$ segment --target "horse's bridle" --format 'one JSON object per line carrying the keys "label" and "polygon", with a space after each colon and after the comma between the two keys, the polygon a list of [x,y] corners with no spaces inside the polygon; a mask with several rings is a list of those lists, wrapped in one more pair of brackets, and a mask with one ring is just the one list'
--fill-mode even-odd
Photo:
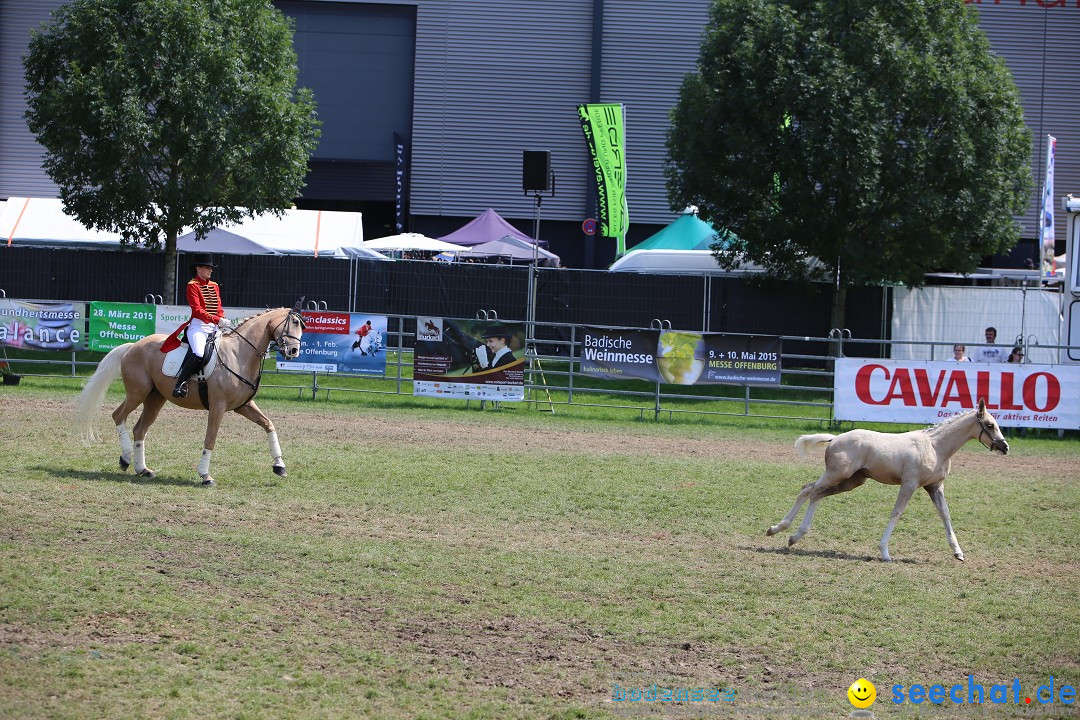
{"label": "horse's bridle", "polygon": [[[282,340],[286,338],[296,340],[298,344],[302,341],[300,337],[284,332],[286,323],[293,318],[298,321],[302,329],[306,326],[306,322],[300,312],[295,308],[290,310],[286,316],[276,328],[272,334],[272,338],[267,350],[280,348]],[[240,407],[251,401],[257,393],[262,373],[262,363],[260,362],[258,375],[254,383],[250,381],[226,365],[220,358],[217,363],[250,388],[252,396],[236,407]],[[256,353],[263,354],[250,340],[237,329],[230,331],[239,337],[253,349]]]}
{"label": "horse's bridle", "polygon": [[[980,433],[978,437],[979,442],[983,444],[990,451],[998,450],[1004,454],[1007,452],[1007,442],[1003,440],[1000,441],[994,438],[989,427],[983,419],[977,416],[977,421],[980,427]],[[982,443],[982,438],[984,434],[990,438],[991,442],[989,445]],[[1002,444],[1004,444],[1004,448],[1001,448]]]}
{"label": "horse's bridle", "polygon": [[299,345],[301,341],[300,337],[284,332],[283,328],[290,319],[296,319],[303,330],[306,326],[306,322],[300,312],[295,309],[291,309],[287,315],[277,327],[273,334],[273,338],[268,348],[279,350],[283,339],[294,339]]}

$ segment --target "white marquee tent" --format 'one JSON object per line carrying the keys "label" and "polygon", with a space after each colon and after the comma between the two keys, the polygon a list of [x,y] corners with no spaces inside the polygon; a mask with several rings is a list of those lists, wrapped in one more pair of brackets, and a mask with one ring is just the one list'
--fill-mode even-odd
{"label": "white marquee tent", "polygon": [[[280,217],[270,213],[245,220],[238,224],[221,226],[212,230],[206,238],[196,241],[192,233],[182,234],[178,239],[178,249],[185,252],[205,252],[229,254],[285,254],[375,257],[363,247],[362,213],[289,209]],[[12,197],[0,207],[0,241],[16,246],[71,247],[114,249],[120,245],[120,234],[88,229],[74,218],[66,214],[60,199]]]}

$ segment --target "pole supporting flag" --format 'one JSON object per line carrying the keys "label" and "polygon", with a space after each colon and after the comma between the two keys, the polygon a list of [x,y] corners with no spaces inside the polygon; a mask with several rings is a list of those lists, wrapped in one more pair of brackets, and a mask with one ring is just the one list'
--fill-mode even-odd
{"label": "pole supporting flag", "polygon": [[1053,195],[1055,158],[1056,152],[1056,138],[1048,135],[1048,147],[1046,173],[1043,191],[1043,200],[1040,213],[1039,234],[1041,243],[1042,273],[1043,277],[1053,277],[1056,271],[1055,254],[1055,236]]}

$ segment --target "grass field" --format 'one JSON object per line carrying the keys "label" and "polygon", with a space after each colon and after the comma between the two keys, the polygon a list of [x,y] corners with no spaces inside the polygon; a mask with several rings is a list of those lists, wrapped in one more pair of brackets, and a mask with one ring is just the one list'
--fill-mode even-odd
{"label": "grass field", "polygon": [[[939,520],[926,494],[916,495],[892,538],[893,564],[877,561],[877,546],[897,491],[874,483],[822,502],[810,534],[792,549],[763,531],[784,516],[801,484],[817,476],[821,463],[797,461],[791,442],[814,425],[678,417],[659,423],[562,407],[553,415],[506,404],[499,411],[365,396],[299,401],[292,390],[263,393],[259,403],[277,425],[290,477],[274,477],[263,432],[238,416],[226,418],[213,458],[214,489],[198,487],[194,470],[202,443],[204,416],[168,407],[148,438],[147,461],[158,477],[139,481],[116,470],[118,449],[105,408],[97,426],[106,442],[86,449],[66,434],[75,382],[32,378],[0,392],[0,434],[6,467],[0,478],[0,718],[605,718],[641,709],[656,717],[845,717],[852,709],[845,690],[861,676],[877,685],[876,717],[976,717],[973,706],[891,704],[892,686],[918,684],[1022,684],[1021,705],[985,705],[978,717],[1073,717],[1076,705],[1025,706],[1040,684],[1080,685],[1080,607],[1077,603],[1080,495],[1080,444],[1075,439],[1012,437],[1009,457],[994,456],[972,443],[957,455],[946,491],[966,563],[953,560]],[[675,704],[612,702],[613,688],[649,687],[653,682],[669,687],[722,688],[734,700]]]}

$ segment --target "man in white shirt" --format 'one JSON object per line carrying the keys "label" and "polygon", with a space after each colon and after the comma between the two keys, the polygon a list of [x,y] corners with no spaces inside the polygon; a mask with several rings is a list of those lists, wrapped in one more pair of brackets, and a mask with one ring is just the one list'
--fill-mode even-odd
{"label": "man in white shirt", "polygon": [[991,362],[1000,363],[1006,360],[1007,354],[1004,348],[994,344],[996,340],[997,332],[994,327],[987,327],[984,332],[985,339],[988,345],[975,348],[971,360],[977,362]]}

